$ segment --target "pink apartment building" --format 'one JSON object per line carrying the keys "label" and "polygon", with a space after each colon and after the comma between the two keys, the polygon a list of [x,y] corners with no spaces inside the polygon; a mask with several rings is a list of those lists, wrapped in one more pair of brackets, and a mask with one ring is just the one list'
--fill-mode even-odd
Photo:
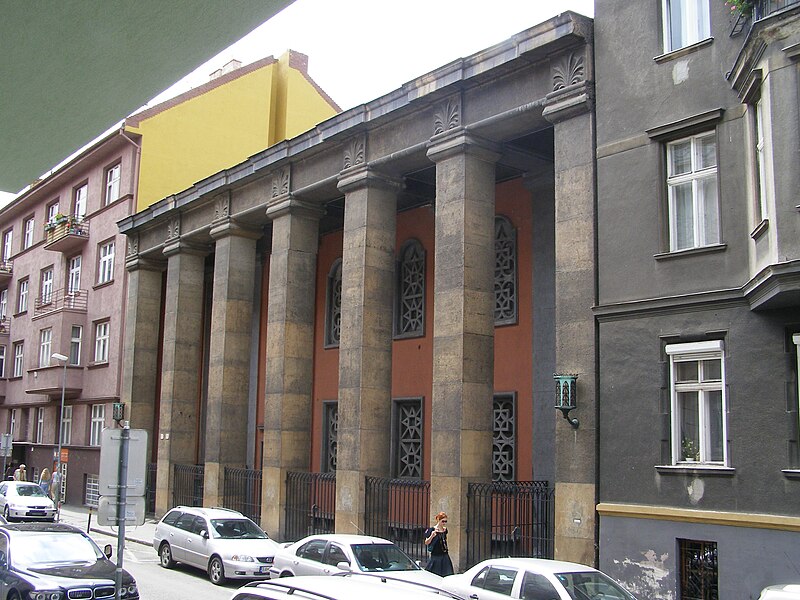
{"label": "pink apartment building", "polygon": [[[62,491],[68,503],[92,503],[96,498],[101,430],[112,423],[112,403],[119,402],[122,366],[121,353],[126,284],[124,264],[125,237],[119,234],[117,221],[135,212],[135,188],[139,146],[137,136],[120,130],[106,135],[0,210],[0,240],[2,247],[0,281],[0,432],[13,434],[13,455],[5,460],[10,465],[27,464],[28,479],[35,479],[44,467],[52,470],[56,462],[60,422],[64,476]],[[64,414],[60,419],[62,384],[65,392]],[[66,367],[53,354],[68,356]]]}

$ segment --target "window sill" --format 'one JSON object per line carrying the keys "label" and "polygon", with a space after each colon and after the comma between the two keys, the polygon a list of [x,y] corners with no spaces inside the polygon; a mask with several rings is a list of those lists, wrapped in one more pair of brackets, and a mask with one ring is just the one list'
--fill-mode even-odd
{"label": "window sill", "polygon": [[694,464],[688,463],[681,463],[676,465],[657,465],[655,468],[658,473],[663,474],[695,474],[731,476],[735,474],[735,468],[720,465],[699,463]]}
{"label": "window sill", "polygon": [[89,369],[104,368],[109,366],[109,361],[104,361],[106,362],[92,362],[88,363],[86,368]]}
{"label": "window sill", "polygon": [[665,53],[657,56],[653,60],[657,63],[669,62],[670,61],[685,56],[713,43],[714,37],[710,37],[693,44],[674,50]]}
{"label": "window sill", "polygon": [[769,226],[769,219],[763,219],[754,229],[750,234],[750,236],[753,240],[757,240],[768,230]]}
{"label": "window sill", "polygon": [[654,259],[660,261],[694,255],[725,251],[727,248],[727,244],[723,243],[687,249],[678,251],[673,251],[656,254],[654,255]]}
{"label": "window sill", "polygon": [[784,476],[788,479],[796,479],[800,480],[800,469],[783,469],[782,472]]}
{"label": "window sill", "polygon": [[95,290],[99,289],[113,285],[114,281],[114,279],[101,283],[98,283],[94,285],[92,289]]}

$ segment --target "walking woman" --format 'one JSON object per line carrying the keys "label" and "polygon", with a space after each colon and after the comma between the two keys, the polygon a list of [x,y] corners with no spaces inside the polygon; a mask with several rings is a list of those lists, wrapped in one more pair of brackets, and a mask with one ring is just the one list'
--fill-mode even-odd
{"label": "walking woman", "polygon": [[435,516],[436,526],[426,529],[425,536],[425,543],[431,553],[425,569],[443,577],[454,574],[453,566],[449,555],[447,541],[447,527],[448,517],[446,513],[440,512]]}
{"label": "walking woman", "polygon": [[50,486],[52,481],[52,477],[48,468],[44,467],[40,475],[39,485],[45,495],[50,496]]}

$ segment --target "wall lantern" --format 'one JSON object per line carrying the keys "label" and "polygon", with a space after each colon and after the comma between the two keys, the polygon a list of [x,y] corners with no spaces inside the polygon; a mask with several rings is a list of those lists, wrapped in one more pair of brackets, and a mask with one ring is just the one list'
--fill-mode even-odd
{"label": "wall lantern", "polygon": [[577,397],[577,374],[554,374],[554,378],[556,382],[556,403],[555,408],[562,411],[564,418],[571,424],[573,428],[578,428],[579,422],[577,418],[569,418],[569,412],[577,407],[576,401]]}

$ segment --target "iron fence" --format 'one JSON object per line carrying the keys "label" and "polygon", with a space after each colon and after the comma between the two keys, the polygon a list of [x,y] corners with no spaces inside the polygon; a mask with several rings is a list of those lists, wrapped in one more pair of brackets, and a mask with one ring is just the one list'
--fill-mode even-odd
{"label": "iron fence", "polygon": [[749,29],[755,22],[768,17],[784,9],[800,4],[800,0],[754,0],[750,9],[737,11],[733,20],[733,24],[730,35],[735,36]]}
{"label": "iron fence", "polygon": [[413,558],[424,562],[428,559],[424,543],[424,532],[430,520],[430,482],[422,480],[394,479],[375,477],[366,477],[365,486],[365,533],[391,540]]}
{"label": "iron fence", "polygon": [[225,467],[224,476],[223,499],[224,506],[238,511],[260,525],[262,488],[262,471],[252,469]]}
{"label": "iron fence", "polygon": [[154,515],[156,511],[155,507],[156,503],[157,467],[157,463],[148,463],[146,469],[146,480],[145,503],[145,512],[149,515]]}
{"label": "iron fence", "polygon": [[202,506],[203,501],[204,469],[204,465],[197,465],[175,464],[174,469],[173,494],[173,506]]}
{"label": "iron fence", "polygon": [[335,473],[287,472],[286,489],[286,512],[284,540],[297,540],[309,535],[334,532],[335,499],[336,493]]}
{"label": "iron fence", "polygon": [[554,492],[546,481],[508,482],[472,483],[468,484],[467,503],[467,568],[487,558],[513,556],[554,558]]}

